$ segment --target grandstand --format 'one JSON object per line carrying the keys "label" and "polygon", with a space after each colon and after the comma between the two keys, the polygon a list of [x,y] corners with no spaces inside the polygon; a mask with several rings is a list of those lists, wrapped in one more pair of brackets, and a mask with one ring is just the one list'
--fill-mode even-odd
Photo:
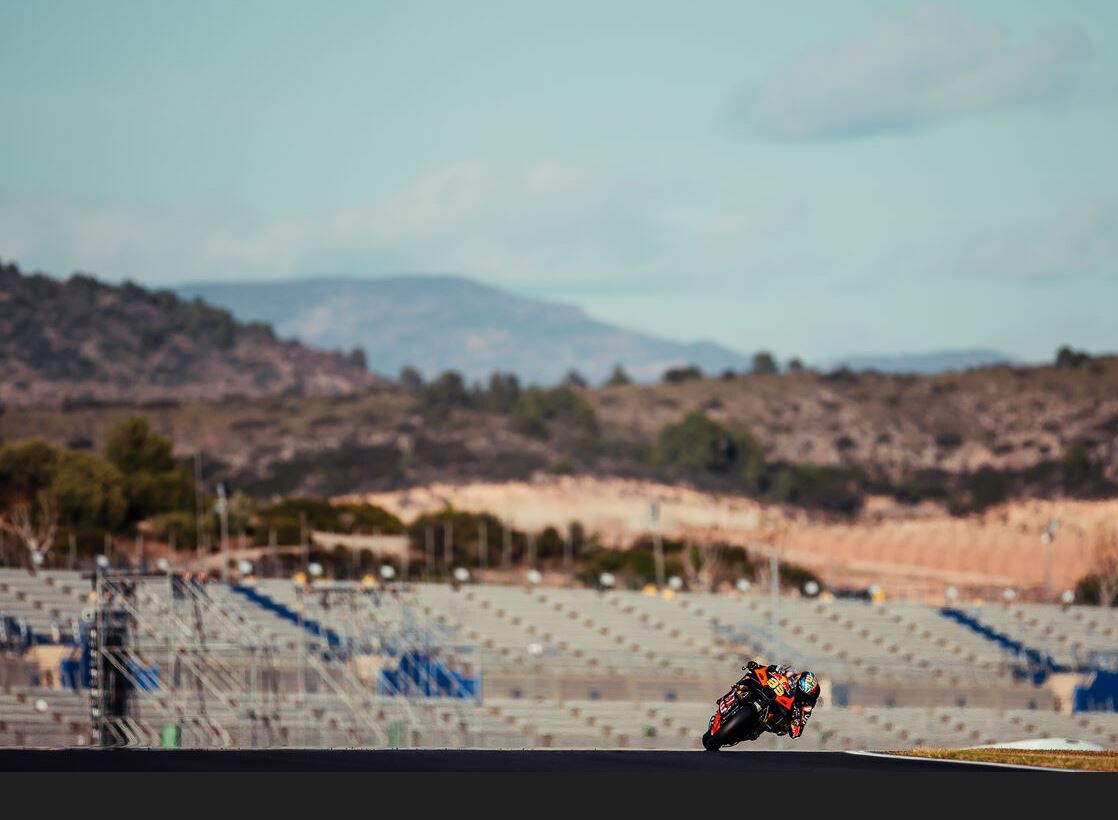
{"label": "grandstand", "polygon": [[[77,572],[0,569],[0,612],[7,655],[61,665],[58,674],[32,682],[6,677],[0,696],[0,746],[105,745],[243,747],[696,748],[715,699],[730,686],[744,657],[811,667],[824,679],[824,699],[800,741],[766,735],[747,748],[843,749],[970,745],[1057,736],[1118,748],[1118,713],[1072,711],[1068,695],[1030,667],[1016,647],[1023,646],[1055,661],[1051,669],[1089,677],[1094,663],[1114,652],[1118,612],[1089,607],[1004,604],[969,607],[963,620],[921,603],[743,595],[522,586],[324,583],[305,588],[281,579],[249,579],[240,584],[200,583],[170,575],[84,577]],[[132,684],[133,694],[124,715],[113,716],[95,682],[113,675]],[[114,622],[129,625],[119,646],[107,639]]]}

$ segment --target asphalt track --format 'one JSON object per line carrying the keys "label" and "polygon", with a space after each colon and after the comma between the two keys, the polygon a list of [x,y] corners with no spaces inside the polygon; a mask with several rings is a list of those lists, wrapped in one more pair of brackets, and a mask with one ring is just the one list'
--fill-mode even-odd
{"label": "asphalt track", "polygon": [[1014,767],[980,766],[960,762],[863,755],[844,752],[777,752],[763,751],[710,753],[699,751],[581,750],[452,750],[421,749],[387,750],[336,749],[134,750],[50,749],[0,749],[0,772],[139,772],[276,772],[299,771],[334,772],[468,772],[727,773],[832,773],[989,772],[1014,771]]}

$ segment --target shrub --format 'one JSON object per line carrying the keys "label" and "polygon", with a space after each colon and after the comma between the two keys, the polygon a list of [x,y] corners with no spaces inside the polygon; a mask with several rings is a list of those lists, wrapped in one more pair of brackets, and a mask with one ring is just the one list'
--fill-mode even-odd
{"label": "shrub", "polygon": [[572,368],[566,375],[563,381],[563,385],[574,388],[583,389],[588,388],[588,384],[584,377],[576,370]]}
{"label": "shrub", "polygon": [[667,468],[674,472],[693,477],[704,475],[737,478],[737,483],[755,488],[764,467],[763,452],[754,439],[745,431],[732,431],[711,419],[702,410],[694,410],[678,422],[666,425],[660,432],[652,453],[652,463]]}
{"label": "shrub", "polygon": [[1085,352],[1073,350],[1070,346],[1064,345],[1059,348],[1055,360],[1055,367],[1062,369],[1076,369],[1091,361],[1091,356]]}
{"label": "shrub", "polygon": [[963,437],[956,431],[944,431],[936,434],[934,438],[936,445],[942,449],[950,450],[956,449],[962,445],[963,441]]}
{"label": "shrub", "polygon": [[620,364],[615,365],[611,374],[605,384],[608,386],[619,386],[631,384],[631,379],[627,373]]}
{"label": "shrub", "polygon": [[753,355],[752,362],[752,372],[755,374],[772,374],[776,373],[778,369],[773,355],[767,351],[759,351]]}
{"label": "shrub", "polygon": [[480,405],[491,412],[508,413],[514,408],[520,395],[521,391],[518,377],[513,373],[494,372],[489,377],[488,388],[480,397]]}
{"label": "shrub", "polygon": [[1102,478],[1102,467],[1092,457],[1090,443],[1086,440],[1080,437],[1071,441],[1065,450],[1062,462],[1062,476],[1064,488],[1069,492],[1073,492],[1086,489]]}
{"label": "shrub", "polygon": [[919,470],[905,477],[894,490],[894,498],[904,503],[917,503],[926,499],[934,499],[938,500],[947,498],[951,487],[951,479],[948,473],[938,468],[928,468]]}
{"label": "shrub", "polygon": [[456,371],[446,371],[435,380],[421,389],[422,406],[426,410],[445,414],[456,408],[463,408],[470,405],[470,396],[462,376]]}
{"label": "shrub", "polygon": [[[1088,574],[1080,579],[1076,584],[1074,592],[1076,602],[1084,604],[1097,606],[1101,604],[1101,586],[1099,577],[1095,574]],[[1117,593],[1107,605],[1113,607],[1118,605],[1118,595]]]}
{"label": "shrub", "polygon": [[399,373],[398,380],[402,388],[410,392],[418,392],[424,387],[424,381],[422,375],[414,366],[404,366]]}
{"label": "shrub", "polygon": [[[421,555],[426,554],[428,528],[432,531],[435,563],[442,566],[445,555],[445,539],[448,532],[450,536],[452,560],[476,564],[479,553],[480,524],[485,523],[489,562],[492,566],[502,559],[504,523],[494,515],[486,512],[478,513],[460,510],[447,506],[441,510],[421,515],[405,528],[412,550]],[[520,561],[526,552],[527,538],[525,533],[514,529],[511,533],[511,557],[514,562]]]}
{"label": "shrub", "polygon": [[969,509],[977,513],[1002,502],[1008,497],[1010,489],[1010,482],[1005,474],[991,467],[984,467],[968,478],[967,486],[970,496]]}
{"label": "shrub", "polygon": [[702,379],[703,374],[700,368],[694,365],[672,368],[665,371],[662,378],[662,382],[673,384],[682,383],[688,381]]}
{"label": "shrub", "polygon": [[787,465],[779,468],[774,484],[774,494],[780,501],[851,516],[861,509],[864,499],[862,488],[865,478],[861,473],[851,468],[809,465]]}
{"label": "shrub", "polygon": [[598,432],[598,422],[593,407],[585,397],[570,387],[563,386],[550,389],[531,388],[521,395],[515,406],[512,417],[514,429],[536,438],[545,438],[549,436],[553,427],[565,432],[581,436],[596,436]]}

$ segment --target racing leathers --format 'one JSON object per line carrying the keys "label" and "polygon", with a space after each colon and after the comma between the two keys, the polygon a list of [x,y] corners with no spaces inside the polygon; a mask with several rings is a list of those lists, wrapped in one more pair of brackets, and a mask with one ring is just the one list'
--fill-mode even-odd
{"label": "racing leathers", "polygon": [[[776,673],[784,675],[793,683],[794,699],[794,704],[787,717],[780,722],[770,728],[775,735],[790,735],[793,740],[801,735],[814,708],[818,695],[812,696],[805,695],[796,684],[798,674],[787,664],[770,664],[765,669],[771,674]],[[765,726],[758,725],[748,739],[754,740],[767,730]],[[741,667],[743,671],[750,672],[761,665],[749,659],[746,666]],[[744,685],[745,677],[738,681],[738,685]]]}

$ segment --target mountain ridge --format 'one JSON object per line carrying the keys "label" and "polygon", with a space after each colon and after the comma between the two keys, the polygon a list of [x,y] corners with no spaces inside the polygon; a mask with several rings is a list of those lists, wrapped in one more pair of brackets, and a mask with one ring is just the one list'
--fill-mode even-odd
{"label": "mountain ridge", "polygon": [[238,322],[230,313],[199,300],[185,302],[169,290],[149,290],[129,281],[116,286],[80,272],[62,280],[40,272],[24,274],[15,264],[0,264],[0,403],[15,405],[70,405],[93,402],[142,402],[280,394],[342,395],[369,388],[379,381],[367,371],[363,354],[314,350],[295,340],[278,338],[270,325]]}
{"label": "mountain ridge", "polygon": [[604,380],[619,363],[635,381],[655,381],[670,367],[695,364],[707,372],[748,369],[752,357],[708,340],[681,342],[614,325],[591,317],[579,306],[522,296],[455,274],[421,274],[364,279],[339,277],[235,283],[185,282],[174,289],[187,297],[200,296],[226,307],[242,318],[269,321],[280,331],[321,347],[360,346],[372,355],[385,374],[412,365],[429,377],[447,370],[457,370],[469,379],[482,380],[494,371],[513,372],[528,382],[556,383],[573,369],[592,382]]}

